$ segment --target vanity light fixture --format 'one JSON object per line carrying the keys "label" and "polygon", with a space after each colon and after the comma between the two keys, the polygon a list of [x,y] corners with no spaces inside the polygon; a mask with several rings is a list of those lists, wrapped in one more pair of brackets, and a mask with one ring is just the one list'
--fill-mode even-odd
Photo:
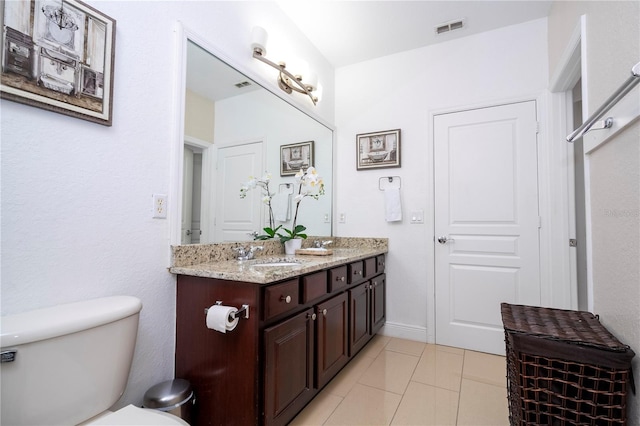
{"label": "vanity light fixture", "polygon": [[265,57],[266,53],[267,32],[261,27],[254,27],[252,33],[252,43],[253,57],[269,65],[279,71],[278,80],[278,86],[284,91],[289,94],[296,92],[309,96],[315,106],[319,100],[318,89],[319,88],[317,74],[310,72],[304,77],[308,80],[303,83],[303,72],[295,74],[286,69],[286,63],[282,61],[277,63],[273,62]]}

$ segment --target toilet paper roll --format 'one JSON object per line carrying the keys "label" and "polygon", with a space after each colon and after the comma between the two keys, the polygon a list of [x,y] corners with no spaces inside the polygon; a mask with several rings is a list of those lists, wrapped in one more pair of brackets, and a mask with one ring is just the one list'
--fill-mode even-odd
{"label": "toilet paper roll", "polygon": [[223,333],[234,330],[239,320],[239,318],[235,316],[238,310],[234,307],[221,305],[214,305],[210,307],[209,306],[206,317],[206,326],[210,329]]}

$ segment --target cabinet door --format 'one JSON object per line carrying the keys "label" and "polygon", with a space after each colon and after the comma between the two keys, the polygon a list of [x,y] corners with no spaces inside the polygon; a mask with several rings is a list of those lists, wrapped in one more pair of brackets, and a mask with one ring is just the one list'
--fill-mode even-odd
{"label": "cabinet door", "polygon": [[348,362],[348,298],[347,291],[316,306],[317,324],[317,367],[316,387],[321,388]]}
{"label": "cabinet door", "polygon": [[279,424],[286,424],[311,400],[314,394],[313,384],[314,344],[313,309],[308,309],[303,312],[264,331],[265,353],[265,365],[264,412],[266,425]]}
{"label": "cabinet door", "polygon": [[350,319],[349,329],[350,343],[349,351],[351,358],[366,344],[371,336],[370,329],[370,323],[369,287],[370,281],[357,286],[349,291]]}
{"label": "cabinet door", "polygon": [[386,283],[386,274],[382,274],[371,279],[371,304],[372,316],[371,333],[374,334],[382,327],[386,319],[386,297],[385,293]]}

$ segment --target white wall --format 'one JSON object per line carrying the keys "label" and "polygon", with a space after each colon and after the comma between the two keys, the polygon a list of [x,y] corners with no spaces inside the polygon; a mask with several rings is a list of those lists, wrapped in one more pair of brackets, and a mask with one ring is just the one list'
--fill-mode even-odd
{"label": "white wall", "polygon": [[97,1],[87,0],[88,4],[116,20],[115,72],[112,128],[4,100],[1,101],[2,220],[1,299],[2,316],[49,305],[115,294],[128,294],[142,298],[143,307],[133,368],[125,395],[117,405],[142,402],[143,393],[152,385],[173,376],[175,333],[175,278],[166,271],[169,264],[169,220],[151,219],[152,193],[169,194],[171,186],[169,181],[176,101],[173,91],[176,71],[175,30],[177,19],[219,48],[238,63],[260,75],[267,75],[275,87],[275,79],[265,65],[251,58],[250,37],[252,26],[262,25],[270,32],[274,43],[285,34],[290,34],[287,43],[316,69],[327,94],[315,111],[329,122],[333,121],[333,69],[272,2]]}
{"label": "white wall", "polygon": [[[433,220],[431,114],[448,109],[461,109],[519,98],[535,99],[547,86],[547,59],[546,18],[525,23],[341,68],[336,73],[337,180],[339,184],[337,214],[346,213],[346,223],[337,225],[337,236],[389,237],[386,333],[420,339],[433,339]],[[401,168],[356,171],[355,148],[355,134],[401,128]],[[401,223],[385,223],[383,194],[378,188],[379,176],[400,175],[402,184],[401,194],[404,218]],[[411,210],[424,210],[425,224],[409,224]]]}
{"label": "white wall", "polygon": [[[593,290],[593,312],[600,315],[601,322],[621,341],[640,354],[640,130],[640,123],[636,123],[586,157],[588,194],[592,253],[591,259]],[[587,100],[588,115],[594,111],[628,78],[631,67],[640,61],[640,1],[555,2],[552,7],[549,19],[549,32],[550,72],[554,73],[573,29],[578,23],[581,15],[586,15],[585,50],[586,67],[582,70],[587,86],[583,94]],[[635,396],[629,392],[629,424],[640,425],[640,391]],[[640,382],[640,358],[637,354],[633,362],[636,384]],[[587,133],[585,142],[591,137]]]}

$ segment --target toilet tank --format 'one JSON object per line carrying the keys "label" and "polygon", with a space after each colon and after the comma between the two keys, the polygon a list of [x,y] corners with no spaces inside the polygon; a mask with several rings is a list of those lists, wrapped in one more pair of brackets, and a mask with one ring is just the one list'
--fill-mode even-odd
{"label": "toilet tank", "polygon": [[0,366],[1,405],[0,425],[76,425],[110,408],[123,394],[127,382],[135,347],[141,301],[135,297],[125,296],[114,296],[55,306],[2,317],[0,324],[0,343],[2,354]]}

